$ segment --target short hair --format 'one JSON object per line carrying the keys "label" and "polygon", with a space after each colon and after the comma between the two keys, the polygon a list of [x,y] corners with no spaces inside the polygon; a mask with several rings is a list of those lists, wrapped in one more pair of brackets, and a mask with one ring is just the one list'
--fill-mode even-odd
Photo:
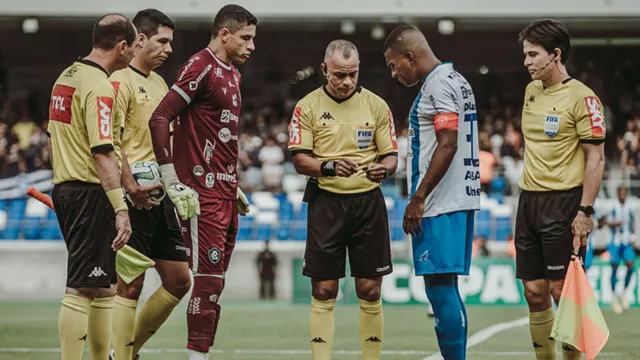
{"label": "short hair", "polygon": [[334,40],[329,43],[326,49],[324,58],[325,60],[332,56],[336,51],[339,51],[344,59],[349,59],[354,53],[356,57],[359,57],[359,53],[355,44],[348,40],[338,39],[339,40]]}
{"label": "short hair", "polygon": [[389,48],[393,51],[404,51],[407,45],[407,39],[405,39],[406,35],[411,32],[419,32],[421,33],[419,29],[414,26],[410,25],[400,25],[395,28],[388,36],[384,43],[383,48],[383,52],[386,52]]}
{"label": "short hair", "polygon": [[146,9],[138,12],[132,21],[138,32],[138,33],[142,33],[149,38],[157,34],[160,26],[163,26],[175,31],[176,25],[167,15],[156,9]]}
{"label": "short hair", "polygon": [[133,43],[137,35],[133,24],[124,16],[120,14],[107,14],[97,21],[94,25],[92,37],[92,42],[93,48],[105,50],[111,50],[121,41],[125,40],[128,46],[132,46]]}
{"label": "short hair", "polygon": [[569,59],[571,51],[571,44],[568,28],[563,24],[553,20],[546,19],[542,20],[538,20],[530,24],[518,34],[518,43],[522,49],[525,40],[533,44],[540,45],[549,53],[553,53],[555,48],[559,48],[561,51],[561,63],[566,64]]}
{"label": "short hair", "polygon": [[221,8],[214,19],[212,30],[212,37],[216,38],[219,32],[224,28],[226,28],[233,34],[245,26],[258,24],[258,19],[250,12],[241,6],[232,4],[231,5],[227,5]]}

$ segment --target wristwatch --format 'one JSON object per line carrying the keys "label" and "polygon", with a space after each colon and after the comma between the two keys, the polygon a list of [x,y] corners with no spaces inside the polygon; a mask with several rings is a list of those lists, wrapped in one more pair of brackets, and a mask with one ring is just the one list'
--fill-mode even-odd
{"label": "wristwatch", "polygon": [[593,206],[582,206],[582,204],[579,208],[579,211],[581,211],[587,216],[592,216],[595,212]]}

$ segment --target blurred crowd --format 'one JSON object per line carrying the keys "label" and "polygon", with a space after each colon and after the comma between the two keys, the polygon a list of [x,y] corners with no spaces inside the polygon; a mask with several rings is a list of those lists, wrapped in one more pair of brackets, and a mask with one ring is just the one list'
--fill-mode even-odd
{"label": "blurred crowd", "polygon": [[[287,129],[291,114],[296,101],[290,94],[279,94],[271,100],[258,104],[247,101],[243,106],[243,115],[239,137],[239,164],[240,184],[249,191],[263,190],[279,193],[283,191],[283,177],[295,173],[287,147],[288,136]],[[608,131],[607,150],[608,166],[618,166],[616,159],[620,159],[619,166],[634,178],[640,179],[640,76],[639,67],[629,60],[621,67],[613,69],[599,68],[591,61],[581,62],[582,68],[570,68],[570,73],[593,89],[603,102]],[[493,89],[482,89],[484,94],[476,92],[476,98],[483,98],[478,107],[481,185],[485,192],[491,192],[495,177],[503,178],[507,185],[497,189],[507,195],[517,191],[517,182],[521,175],[523,167],[524,140],[520,129],[522,100]],[[48,102],[31,91],[18,96],[8,97],[0,91],[0,179],[50,167],[46,143],[46,134]],[[406,166],[408,119],[396,116],[396,131],[398,139],[400,160],[398,172],[401,177]],[[392,97],[388,101],[391,109],[398,108]]]}

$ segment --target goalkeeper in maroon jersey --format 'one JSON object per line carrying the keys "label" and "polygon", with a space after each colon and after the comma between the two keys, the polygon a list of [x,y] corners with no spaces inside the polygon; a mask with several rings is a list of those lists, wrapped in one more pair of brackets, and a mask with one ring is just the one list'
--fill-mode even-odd
{"label": "goalkeeper in maroon jersey", "polygon": [[[237,185],[238,139],[238,122],[240,117],[241,103],[240,86],[242,77],[232,63],[244,63],[255,49],[254,40],[258,20],[248,10],[236,5],[227,5],[220,10],[214,20],[211,40],[207,47],[193,55],[179,70],[177,80],[154,112],[149,122],[155,155],[159,163],[163,182],[168,195],[174,203],[183,227],[183,235],[190,267],[194,275],[194,285],[187,312],[189,360],[207,359],[209,350],[213,345],[221,309],[218,301],[224,286],[224,277],[235,244],[238,224],[238,214],[243,215],[249,210],[246,199]],[[174,130],[173,157],[170,143],[170,123],[175,119]]]}

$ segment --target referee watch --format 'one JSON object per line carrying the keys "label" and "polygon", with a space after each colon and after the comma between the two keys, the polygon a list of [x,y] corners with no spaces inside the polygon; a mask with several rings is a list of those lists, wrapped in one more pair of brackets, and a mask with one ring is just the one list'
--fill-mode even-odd
{"label": "referee watch", "polygon": [[591,216],[595,213],[594,207],[589,205],[587,206],[580,205],[579,210],[580,211],[582,211],[585,215],[590,217]]}

